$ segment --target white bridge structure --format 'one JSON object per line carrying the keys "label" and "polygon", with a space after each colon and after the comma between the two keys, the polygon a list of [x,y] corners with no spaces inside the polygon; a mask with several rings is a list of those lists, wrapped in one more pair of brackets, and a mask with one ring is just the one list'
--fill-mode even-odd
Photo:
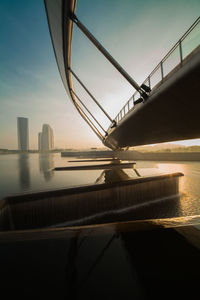
{"label": "white bridge structure", "polygon": [[[200,110],[200,98],[199,94],[200,86],[200,16],[160,62],[144,81],[141,86],[130,76],[82,23],[75,14],[76,0],[45,0],[45,4],[51,37],[58,66],[63,83],[68,94],[71,98],[76,108],[83,118],[102,142],[106,146],[114,150],[132,146],[196,138],[200,138],[200,124],[199,120]],[[96,98],[88,89],[84,83],[74,71],[71,62],[71,49],[73,30],[73,26],[77,26],[88,39],[95,46],[134,88],[136,91],[133,95],[122,108],[116,117],[113,120]],[[110,128],[104,128],[82,100],[73,87],[73,80],[77,80],[96,104],[110,121]]]}

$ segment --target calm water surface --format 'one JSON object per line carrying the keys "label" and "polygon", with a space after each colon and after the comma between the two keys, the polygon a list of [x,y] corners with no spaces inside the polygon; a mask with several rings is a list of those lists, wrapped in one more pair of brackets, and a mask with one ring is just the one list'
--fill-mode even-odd
{"label": "calm water surface", "polygon": [[[44,231],[47,236],[43,237],[29,230],[27,237],[22,237],[26,230],[16,235],[11,232],[11,238],[8,242],[0,238],[0,261],[2,277],[1,284],[1,290],[6,295],[6,299],[15,299],[17,295],[22,299],[27,299],[28,294],[33,299],[39,298],[45,299],[163,299],[163,291],[165,291],[165,299],[182,298],[188,292],[189,299],[193,299],[198,292],[199,272],[200,265],[199,250],[180,234],[181,230],[164,229],[121,232],[119,235],[119,228],[111,227],[106,234],[96,233],[94,229],[88,231],[86,235],[75,231],[73,236],[69,229],[68,236],[66,231]],[[67,161],[72,158],[62,157],[58,154],[30,154],[26,155],[0,155],[0,168],[1,198],[11,194],[61,188],[83,184],[95,183],[98,178],[102,178],[102,170],[88,171],[75,171],[53,172],[52,168],[56,166],[66,166],[72,164]],[[138,218],[144,217],[148,218],[163,216],[172,209],[172,214],[176,211],[183,215],[199,213],[200,195],[199,181],[200,177],[200,163],[178,162],[169,163],[137,161],[137,167],[142,175],[152,174],[152,168],[156,168],[163,172],[182,172],[185,176],[180,178],[180,190],[181,194],[180,201],[162,202],[150,207],[148,205],[138,212]],[[194,237],[197,244],[199,238],[199,231],[192,228],[183,228],[183,234]],[[33,205],[33,218],[30,218],[30,222],[42,218]],[[130,211],[125,218],[135,218],[136,210]],[[15,243],[20,237],[22,233],[20,242]],[[53,232],[61,234],[56,237]],[[128,170],[129,175],[134,170]],[[13,215],[17,217],[14,210]]]}
{"label": "calm water surface", "polygon": [[0,155],[0,179],[1,185],[0,194],[0,198],[10,195],[26,192],[33,192],[45,190],[50,190],[69,187],[79,185],[94,183],[102,171],[103,170],[99,170],[89,171],[88,170],[82,171],[78,171],[56,172],[52,171],[53,167],[76,165],[80,165],[77,163],[69,163],[68,160],[72,160],[76,158],[61,157],[60,153],[50,154],[20,154]]}
{"label": "calm water surface", "polygon": [[[50,190],[88,184],[93,184],[102,174],[102,170],[66,171],[52,171],[53,167],[76,165],[80,165],[80,163],[70,163],[69,160],[73,160],[75,158],[61,157],[60,153],[50,154],[37,154],[18,154],[0,155],[0,199],[6,196],[27,192],[34,192],[44,190]],[[156,168],[163,173],[174,172],[181,172],[185,175],[180,178],[180,192],[181,196],[179,209],[182,215],[193,215],[200,214],[200,162],[166,162],[144,161],[136,161],[136,168],[139,169],[141,174],[147,175],[148,171],[151,175],[151,169],[147,168]]]}

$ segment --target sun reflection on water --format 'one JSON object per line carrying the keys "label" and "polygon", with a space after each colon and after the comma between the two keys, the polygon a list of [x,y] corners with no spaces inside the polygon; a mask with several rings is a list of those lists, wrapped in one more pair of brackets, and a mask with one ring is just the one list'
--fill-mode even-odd
{"label": "sun reflection on water", "polygon": [[[157,166],[160,172],[163,173],[174,173],[179,172],[185,175],[185,166],[184,164],[170,163],[158,163]],[[181,193],[185,193],[184,184],[185,181],[184,176],[179,178],[179,192]]]}
{"label": "sun reflection on water", "polygon": [[167,163],[161,163],[157,164],[157,166],[161,173],[171,173],[180,172],[184,174],[184,169],[185,169],[183,164],[179,164]]}
{"label": "sun reflection on water", "polygon": [[179,180],[179,185],[180,203],[180,207],[182,215],[191,215],[195,213],[193,212],[199,211],[200,195],[200,190],[199,179],[200,177],[199,166],[196,162],[192,163],[185,162],[183,163],[159,163],[158,162],[157,167],[161,173],[168,173],[181,172],[184,176],[180,177]]}

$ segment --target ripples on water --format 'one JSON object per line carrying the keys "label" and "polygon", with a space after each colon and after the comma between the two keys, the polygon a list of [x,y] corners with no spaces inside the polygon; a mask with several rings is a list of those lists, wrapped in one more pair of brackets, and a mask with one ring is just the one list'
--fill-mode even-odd
{"label": "ripples on water", "polygon": [[[79,165],[81,163],[71,163],[67,161],[73,158],[61,157],[60,153],[54,154],[20,154],[0,155],[0,179],[1,185],[0,194],[0,198],[11,195],[28,192],[57,189],[94,183],[100,179],[100,183],[105,179],[105,175],[102,170],[67,171],[63,172],[55,172],[52,170],[54,167],[75,165]],[[178,207],[174,208],[176,211],[175,215],[195,215],[200,213],[200,187],[199,183],[200,175],[200,162],[166,162],[144,161],[136,161],[136,168],[140,170],[141,175],[152,175],[152,168],[156,168],[162,173],[169,173],[180,172],[184,174],[184,176],[180,178],[180,201]],[[159,214],[163,217],[167,216],[168,213],[161,210],[157,204],[158,213],[154,211],[155,214]],[[95,163],[87,162],[87,165]],[[129,174],[132,170],[128,170]]]}

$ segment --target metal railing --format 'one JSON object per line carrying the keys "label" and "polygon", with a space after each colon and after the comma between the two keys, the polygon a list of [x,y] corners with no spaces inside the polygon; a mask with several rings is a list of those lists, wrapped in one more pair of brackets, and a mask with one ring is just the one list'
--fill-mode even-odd
{"label": "metal railing", "polygon": [[[200,16],[186,32],[160,62],[145,80],[143,83],[145,85],[152,89],[159,83],[162,83],[164,78],[177,66],[182,63],[185,58],[194,50],[200,45]],[[141,102],[140,99],[140,94],[137,90],[122,108],[115,118],[116,124],[118,124],[129,112],[133,110],[136,103]]]}

